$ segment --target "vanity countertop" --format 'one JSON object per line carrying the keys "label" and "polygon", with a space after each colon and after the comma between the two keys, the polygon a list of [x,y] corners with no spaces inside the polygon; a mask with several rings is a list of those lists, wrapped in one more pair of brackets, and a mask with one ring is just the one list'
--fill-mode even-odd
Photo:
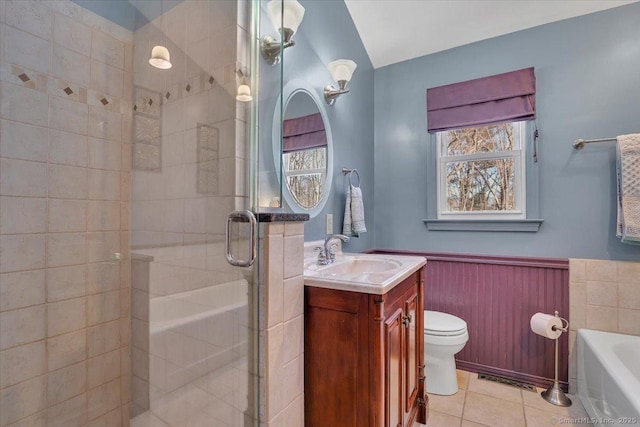
{"label": "vanity countertop", "polygon": [[304,265],[304,278],[306,286],[316,287],[380,295],[387,293],[401,282],[426,264],[425,257],[378,254],[360,254],[338,253],[336,257],[336,262],[325,266],[317,264],[317,257],[306,257]]}

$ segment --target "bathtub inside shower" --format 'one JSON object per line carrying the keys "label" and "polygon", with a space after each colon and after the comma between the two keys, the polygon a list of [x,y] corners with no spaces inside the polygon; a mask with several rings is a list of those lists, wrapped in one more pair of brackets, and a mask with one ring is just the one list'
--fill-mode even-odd
{"label": "bathtub inside shower", "polygon": [[579,329],[578,334],[578,395],[590,418],[592,423],[597,426],[624,425],[636,425],[640,423],[640,337],[636,336],[583,329]]}

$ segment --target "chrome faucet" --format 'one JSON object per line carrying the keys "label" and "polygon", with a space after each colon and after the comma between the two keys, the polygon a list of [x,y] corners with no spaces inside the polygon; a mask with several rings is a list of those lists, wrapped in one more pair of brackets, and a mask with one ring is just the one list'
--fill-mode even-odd
{"label": "chrome faucet", "polygon": [[318,256],[317,263],[320,265],[326,265],[330,264],[335,263],[335,251],[334,249],[338,244],[334,241],[339,239],[345,242],[349,241],[349,237],[341,234],[336,234],[328,236],[325,240],[324,245],[313,248],[319,251]]}

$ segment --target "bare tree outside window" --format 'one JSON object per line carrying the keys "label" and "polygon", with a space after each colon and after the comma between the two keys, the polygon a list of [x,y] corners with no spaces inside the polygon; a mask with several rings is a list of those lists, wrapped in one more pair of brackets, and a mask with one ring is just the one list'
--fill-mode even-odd
{"label": "bare tree outside window", "polygon": [[320,203],[322,197],[325,180],[326,162],[326,147],[311,149],[287,153],[283,156],[285,177],[289,188],[296,201],[303,207],[307,209],[312,209]]}
{"label": "bare tree outside window", "polygon": [[449,130],[439,133],[440,149],[441,205],[440,210],[446,213],[490,212],[515,212],[519,210],[518,193],[524,189],[520,186],[522,145],[520,139],[523,132],[520,122],[510,122],[496,125]]}

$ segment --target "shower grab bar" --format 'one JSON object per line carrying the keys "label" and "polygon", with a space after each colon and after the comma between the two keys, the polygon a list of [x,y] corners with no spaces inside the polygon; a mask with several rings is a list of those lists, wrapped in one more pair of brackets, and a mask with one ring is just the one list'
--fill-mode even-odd
{"label": "shower grab bar", "polygon": [[[226,259],[229,264],[240,267],[248,267],[252,265],[256,257],[256,239],[257,235],[256,231],[257,225],[257,221],[254,214],[248,210],[232,211],[227,217],[226,236]],[[248,222],[250,226],[249,231],[250,248],[249,249],[249,258],[246,260],[238,260],[233,257],[231,245],[231,225],[235,222]]]}

